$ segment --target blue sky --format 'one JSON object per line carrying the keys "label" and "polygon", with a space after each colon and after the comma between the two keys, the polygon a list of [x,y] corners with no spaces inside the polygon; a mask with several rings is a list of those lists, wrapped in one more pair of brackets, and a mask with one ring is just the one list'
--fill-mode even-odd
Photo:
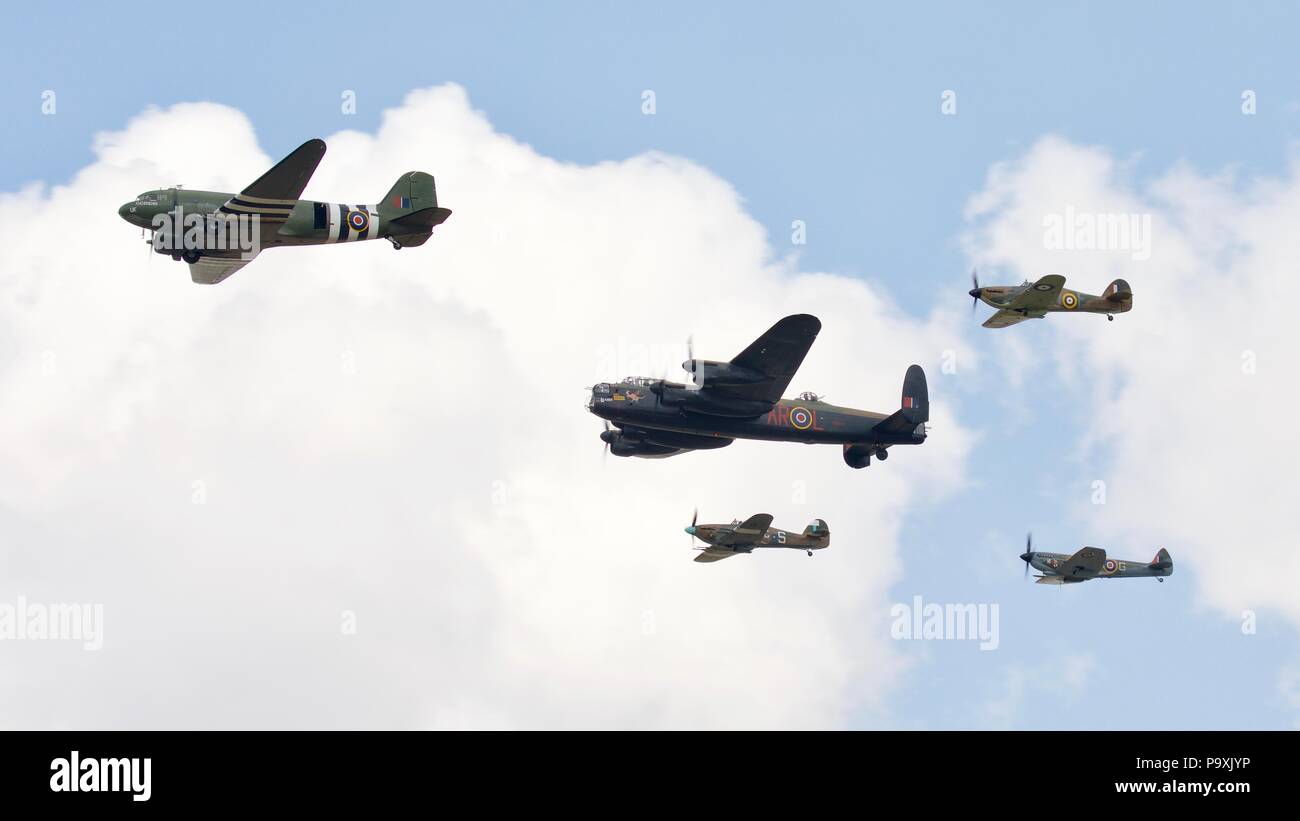
{"label": "blue sky", "polygon": [[[34,181],[62,182],[90,161],[93,134],[121,127],[146,106],[204,99],[229,104],[250,116],[266,153],[278,156],[308,137],[350,127],[367,131],[410,90],[454,80],[499,129],[562,161],[590,163],[658,150],[688,157],[734,184],[783,256],[794,218],[807,222],[808,244],[798,249],[801,268],[864,276],[884,286],[903,311],[924,316],[936,300],[965,304],[969,261],[960,248],[964,206],[994,163],[1017,156],[1046,133],[1103,145],[1134,162],[1139,179],[1183,162],[1206,171],[1235,166],[1247,176],[1282,173],[1300,120],[1300,53],[1293,47],[1300,16],[1294,5],[1261,3],[1188,13],[1184,3],[837,4],[618,4],[614,3],[385,4],[383,11],[316,13],[269,5],[236,25],[213,23],[211,9],[181,4],[158,14],[92,5],[74,15],[46,6],[7,21],[3,37],[10,72],[0,90],[7,162],[0,166],[0,191]],[[1292,725],[1296,717],[1277,692],[1278,671],[1296,657],[1296,634],[1277,620],[1244,638],[1237,623],[1197,603],[1188,568],[1167,583],[1098,583],[1066,592],[1023,584],[1017,555],[1030,528],[1041,548],[1068,552],[1090,539],[1087,500],[1092,473],[1052,444],[1081,421],[1075,396],[1048,390],[1015,415],[983,393],[959,388],[961,419],[984,434],[971,457],[971,485],[908,518],[904,535],[906,574],[896,599],[1001,603],[1002,649],[988,654],[967,643],[915,643],[917,666],[890,704],[890,719],[862,715],[855,726],[980,727],[982,711],[1006,691],[1008,677],[1088,653],[1095,665],[1083,692],[1062,695],[1049,683],[1027,688],[1014,723],[1023,727],[1272,728]],[[37,117],[43,88],[58,92],[58,117]],[[1240,93],[1248,87],[1258,93],[1259,115],[1240,117]],[[339,90],[358,92],[357,117],[339,116]],[[957,91],[958,116],[940,115],[940,93]],[[656,116],[640,114],[642,89],[656,92]],[[1044,327],[1024,327],[1029,340],[1051,339]]]}

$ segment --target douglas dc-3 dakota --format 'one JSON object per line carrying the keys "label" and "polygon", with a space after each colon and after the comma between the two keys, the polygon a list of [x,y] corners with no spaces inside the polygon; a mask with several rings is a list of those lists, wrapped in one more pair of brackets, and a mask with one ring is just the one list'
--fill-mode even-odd
{"label": "douglas dc-3 dakota", "polygon": [[697,537],[708,545],[703,548],[694,548],[701,552],[695,557],[695,562],[713,562],[742,553],[749,553],[758,548],[788,548],[806,551],[810,558],[814,551],[829,547],[830,532],[826,522],[816,518],[799,534],[771,527],[773,516],[763,513],[753,515],[744,521],[734,520],[729,525],[715,524],[697,524],[698,514],[696,510],[691,525],[684,529],[692,538],[692,548]]}
{"label": "douglas dc-3 dakota", "polygon": [[1104,549],[1093,547],[1084,547],[1070,555],[1032,550],[1032,535],[1027,537],[1026,552],[1019,557],[1025,562],[1026,577],[1031,567],[1042,573],[1035,577],[1038,584],[1071,584],[1095,579],[1145,577],[1155,577],[1158,582],[1163,582],[1164,577],[1172,575],[1173,565],[1171,554],[1162,547],[1150,562],[1139,562],[1109,559]]}
{"label": "douglas dc-3 dakota", "polygon": [[926,377],[920,366],[910,365],[903,380],[901,408],[889,414],[836,406],[807,391],[794,399],[781,398],[822,327],[815,316],[802,314],[784,317],[728,363],[690,358],[681,367],[693,376],[690,384],[632,376],[620,382],[593,385],[587,408],[606,422],[600,437],[616,457],[662,458],[693,450],[722,448],[739,438],[761,440],[842,445],[844,461],[853,468],[865,468],[873,458],[886,460],[890,446],[924,443],[929,412]]}
{"label": "douglas dc-3 dakota", "polygon": [[193,282],[215,285],[246,265],[268,247],[338,243],[383,238],[397,248],[422,245],[430,236],[433,228],[448,219],[452,211],[438,206],[433,176],[420,171],[404,173],[379,204],[366,205],[325,203],[298,199],[325,153],[326,145],[321,139],[309,140],[237,194],[177,188],[146,191],[120,207],[119,215],[131,224],[154,233],[149,242],[157,252],[188,263]]}
{"label": "douglas dc-3 dakota", "polygon": [[1032,284],[1027,280],[1019,286],[980,286],[977,274],[972,270],[972,288],[968,293],[973,298],[972,309],[980,300],[998,310],[982,324],[987,328],[1002,328],[1033,318],[1042,318],[1049,312],[1101,313],[1106,315],[1108,320],[1114,320],[1114,314],[1131,311],[1133,303],[1132,289],[1124,279],[1115,279],[1100,297],[1064,288],[1065,277],[1055,274],[1045,275]]}

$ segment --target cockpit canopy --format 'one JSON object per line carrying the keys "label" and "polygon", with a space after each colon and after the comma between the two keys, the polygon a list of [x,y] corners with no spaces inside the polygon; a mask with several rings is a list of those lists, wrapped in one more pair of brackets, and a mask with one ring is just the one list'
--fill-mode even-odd
{"label": "cockpit canopy", "polygon": [[807,402],[815,402],[821,400],[821,396],[811,391],[804,391],[797,396],[799,400]]}

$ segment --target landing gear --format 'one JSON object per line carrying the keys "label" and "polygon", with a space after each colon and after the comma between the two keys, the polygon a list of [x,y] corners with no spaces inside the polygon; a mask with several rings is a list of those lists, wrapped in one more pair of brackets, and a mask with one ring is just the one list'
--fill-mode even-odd
{"label": "landing gear", "polygon": [[201,256],[201,253],[196,250],[190,249],[182,252],[180,256],[186,263],[191,264],[197,263]]}
{"label": "landing gear", "polygon": [[402,246],[400,242],[390,236],[385,237],[391,243],[394,250],[401,250],[403,246]]}
{"label": "landing gear", "polygon": [[1114,319],[1113,315],[1109,314],[1107,316],[1108,321],[1113,321]]}
{"label": "landing gear", "polygon": [[170,255],[173,261],[180,261],[182,256],[180,253],[174,252]]}
{"label": "landing gear", "polygon": [[813,553],[811,549],[809,549],[806,551],[808,556],[811,557],[813,556]]}
{"label": "landing gear", "polygon": [[877,460],[882,461],[886,460],[888,457],[888,451],[884,448],[877,448],[873,453]]}

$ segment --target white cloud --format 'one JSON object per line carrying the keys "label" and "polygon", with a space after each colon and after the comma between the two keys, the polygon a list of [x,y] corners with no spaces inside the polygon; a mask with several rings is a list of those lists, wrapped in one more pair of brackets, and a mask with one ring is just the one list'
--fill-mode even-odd
{"label": "white cloud", "polygon": [[[586,167],[557,162],[498,132],[455,85],[413,92],[374,134],[339,132],[305,195],[333,201],[376,200],[402,172],[422,168],[436,175],[441,202],[456,212],[426,246],[395,253],[384,244],[272,250],[219,287],[192,286],[182,265],[152,258],[115,208],[142,190],[172,184],[236,191],[294,146],[259,147],[248,119],[223,105],[194,104],[147,112],[96,141],[97,160],[67,185],[0,195],[0,523],[8,534],[0,597],[104,603],[105,649],[92,654],[55,642],[0,642],[0,724],[13,727],[838,726],[855,710],[879,707],[903,664],[887,637],[888,586],[899,576],[897,530],[911,501],[959,482],[969,438],[943,403],[940,353],[956,347],[946,316],[911,319],[870,283],[798,271],[796,259],[778,259],[728,184],[682,158],[652,154]],[[730,356],[784,313],[815,312],[825,328],[792,389],[820,389],[838,403],[893,408],[906,365],[926,364],[936,405],[932,441],[859,473],[843,465],[837,448],[753,443],[661,461],[601,459],[600,424],[582,408],[585,384],[626,374],[599,371],[619,343],[673,347],[693,333],[700,356]],[[792,527],[821,515],[834,529],[833,548],[811,560],[793,552],[695,566],[681,528],[697,503],[708,520],[767,510]],[[807,482],[807,504],[792,503],[793,480]],[[356,614],[356,635],[340,635],[345,610]]]}
{"label": "white cloud", "polygon": [[1033,713],[1033,704],[1039,704],[1045,699],[1059,707],[1067,706],[1083,695],[1097,667],[1094,657],[1090,653],[1061,654],[1035,665],[1011,664],[1003,672],[999,691],[981,706],[977,714],[980,723],[988,729],[1014,729],[1026,713]]}
{"label": "white cloud", "polygon": [[[1294,165],[1279,179],[1241,180],[1229,171],[1209,176],[1179,165],[1148,182],[1135,181],[1133,169],[1104,150],[1047,137],[1017,160],[996,166],[967,211],[974,224],[966,246],[976,260],[1003,267],[1008,280],[1060,271],[1079,289],[1098,294],[1113,277],[1124,276],[1135,290],[1134,311],[1108,323],[1096,316],[1050,317],[1051,343],[1041,354],[1055,376],[1038,384],[1041,391],[1067,390],[1085,410],[1086,426],[1075,431],[1076,419],[1060,423],[1077,459],[1096,465],[1107,484],[1107,504],[1086,512],[1117,554],[1145,559],[1163,545],[1173,553],[1176,577],[1195,582],[1208,603],[1234,619],[1245,609],[1270,610],[1300,624],[1300,603],[1292,581],[1300,572],[1291,507],[1300,492],[1296,470],[1300,436],[1286,415],[1300,403],[1300,384],[1291,372],[1300,338],[1290,297],[1300,250],[1300,183]],[[1071,205],[1080,210],[1152,215],[1152,258],[1135,263],[1127,252],[1054,251],[1044,248],[1042,219]],[[1030,325],[1009,332],[1041,333]]]}

